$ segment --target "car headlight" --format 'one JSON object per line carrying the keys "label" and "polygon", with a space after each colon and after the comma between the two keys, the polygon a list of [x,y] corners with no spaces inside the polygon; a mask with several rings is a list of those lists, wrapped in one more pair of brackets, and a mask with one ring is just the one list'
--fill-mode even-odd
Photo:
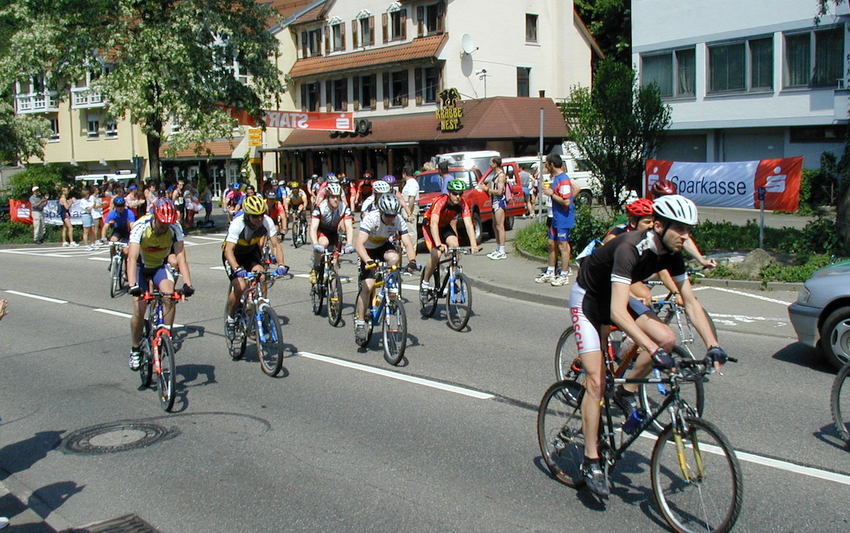
{"label": "car headlight", "polygon": [[811,293],[808,288],[804,285],[805,286],[801,287],[798,293],[798,303],[803,304],[807,304],[811,296]]}

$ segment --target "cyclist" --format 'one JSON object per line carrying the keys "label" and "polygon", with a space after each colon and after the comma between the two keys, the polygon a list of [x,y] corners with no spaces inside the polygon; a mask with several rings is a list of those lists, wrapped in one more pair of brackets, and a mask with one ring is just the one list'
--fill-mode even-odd
{"label": "cyclist", "polygon": [[305,216],[308,198],[306,193],[300,188],[298,182],[294,181],[289,182],[290,194],[284,199],[284,206],[287,213],[300,218],[302,223],[306,222]]}
{"label": "cyclist", "polygon": [[[446,251],[448,247],[457,247],[463,245],[469,245],[474,254],[478,249],[469,203],[461,196],[468,186],[464,180],[455,178],[447,183],[447,194],[439,197],[430,207],[423,216],[423,235],[427,247],[430,251],[430,260],[424,271],[423,280],[420,289],[420,296],[424,299],[431,288],[429,280],[437,267],[442,253]],[[462,219],[466,232],[466,239],[462,238],[457,227],[457,218]]]}
{"label": "cyclist", "polygon": [[285,202],[279,201],[274,191],[270,190],[266,195],[267,211],[268,215],[275,224],[278,229],[279,239],[282,240],[286,234],[288,222],[287,213]]}
{"label": "cyclist", "polygon": [[[701,253],[692,236],[689,236],[684,245],[684,250],[696,260],[704,268],[710,269],[717,266],[716,260],[707,258]],[[666,180],[657,180],[650,188],[650,197],[657,199],[663,196],[676,194],[677,188],[676,183]]]}
{"label": "cyclist", "polygon": [[602,244],[606,244],[621,234],[633,231],[642,231],[648,229],[652,226],[653,218],[653,204],[651,200],[644,198],[640,198],[626,205],[625,208],[628,218],[627,222],[615,226],[608,231],[602,239]]}
{"label": "cyclist", "polygon": [[235,215],[241,208],[241,206],[244,196],[241,191],[239,183],[233,183],[225,194],[225,210],[228,217],[228,221],[232,220]]}
{"label": "cyclist", "polygon": [[[333,173],[328,173],[325,182],[321,184],[315,194],[316,204],[321,204],[327,195],[328,187],[332,184],[340,185],[340,189],[344,191],[344,189],[340,183],[340,179]],[[341,200],[344,205],[348,206],[346,195],[342,193]]]}
{"label": "cyclist", "polygon": [[372,194],[365,199],[364,200],[361,205],[361,220],[367,213],[377,209],[377,202],[381,196],[391,191],[390,185],[384,180],[377,180],[372,183]]}
{"label": "cyclist", "polygon": [[[116,196],[113,201],[113,208],[106,217],[101,232],[101,241],[107,241],[107,230],[111,227],[111,232],[108,240],[112,242],[118,242],[129,243],[131,228],[136,219],[132,211],[126,208],[126,199],[122,196]],[[125,247],[122,252],[126,261],[127,251]],[[115,251],[110,247],[110,260]]]}
{"label": "cyclist", "polygon": [[365,318],[370,294],[375,283],[375,277],[374,260],[384,260],[391,266],[397,265],[400,260],[399,254],[390,238],[399,236],[408,259],[407,271],[417,271],[415,248],[410,236],[407,224],[403,217],[399,216],[401,205],[396,196],[385,194],[378,200],[377,211],[370,212],[362,219],[355,245],[355,249],[361,261],[360,274],[361,286],[356,305],[354,321],[355,329],[355,338],[359,343],[366,339],[366,323]]}
{"label": "cyclist", "polygon": [[[726,353],[719,345],[703,310],[692,289],[687,277],[681,250],[692,229],[698,222],[696,206],[687,198],[676,195],[660,197],[654,203],[654,220],[651,228],[644,231],[632,231],[599,248],[582,263],[576,282],[572,286],[569,304],[578,352],[587,375],[585,380],[587,392],[581,403],[582,429],[585,438],[585,457],[580,470],[590,490],[601,497],[607,497],[609,491],[599,460],[597,439],[600,414],[600,400],[604,386],[604,370],[602,349],[612,324],[618,325],[641,349],[630,377],[643,378],[650,372],[652,366],[669,369],[675,365],[669,353],[676,339],[674,332],[648,308],[629,294],[630,285],[662,270],[668,270],[682,295],[688,315],[709,349],[707,356],[713,359],[717,366],[726,362]],[[634,390],[628,387],[615,389],[614,398],[628,416],[636,409]]]}
{"label": "cyclist", "polygon": [[262,197],[255,195],[246,197],[242,205],[244,214],[234,218],[230,225],[222,247],[222,262],[232,287],[228,294],[226,307],[227,315],[225,327],[228,338],[233,338],[236,322],[233,313],[241,295],[247,287],[246,277],[249,272],[262,272],[265,268],[262,262],[262,249],[266,239],[270,242],[278,266],[274,273],[279,276],[289,271],[284,265],[282,248],[279,239],[274,238],[277,234],[275,223],[267,214],[267,206]]}
{"label": "cyclist", "polygon": [[[339,228],[341,224],[345,228],[346,242],[353,242],[353,228],[351,210],[341,201],[342,189],[338,183],[332,183],[327,186],[327,198],[313,209],[310,227],[310,238],[314,248],[313,261],[309,279],[311,284],[316,284],[318,277],[318,271],[322,255],[327,247],[337,247],[339,243]],[[348,244],[343,253],[351,253],[354,249]]]}
{"label": "cyclist", "polygon": [[[134,224],[130,233],[127,263],[127,278],[132,284],[128,291],[134,298],[133,313],[131,320],[131,348],[128,366],[136,372],[140,367],[141,355],[139,348],[142,334],[142,328],[147,302],[140,297],[147,290],[150,282],[163,294],[173,294],[175,287],[175,279],[171,269],[167,264],[168,255],[173,252],[179,273],[184,279],[182,290],[184,296],[189,297],[195,292],[191,284],[191,276],[183,242],[183,230],[178,222],[179,214],[173,202],[167,198],[159,198],[154,205],[153,214],[144,216]],[[165,300],[165,323],[170,327],[173,323],[175,314],[174,301],[169,298]]]}

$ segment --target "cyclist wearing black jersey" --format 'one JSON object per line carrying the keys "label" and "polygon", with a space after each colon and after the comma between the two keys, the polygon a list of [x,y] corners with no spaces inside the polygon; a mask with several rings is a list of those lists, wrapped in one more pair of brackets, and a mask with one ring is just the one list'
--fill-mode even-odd
{"label": "cyclist wearing black jersey", "polygon": [[[676,195],[658,198],[653,205],[655,219],[651,229],[624,234],[597,250],[582,263],[577,279],[571,290],[569,306],[578,352],[587,375],[585,382],[587,391],[582,401],[582,430],[585,437],[585,458],[581,470],[590,490],[601,497],[608,497],[609,489],[600,465],[597,439],[600,414],[600,400],[604,385],[604,369],[602,351],[611,325],[615,324],[642,348],[630,377],[639,378],[646,376],[653,366],[669,369],[675,365],[670,353],[676,338],[670,327],[660,321],[648,307],[630,295],[630,285],[665,269],[669,271],[683,298],[687,313],[709,350],[708,354],[718,366],[726,362],[726,354],[719,345],[702,308],[695,296],[687,277],[681,250],[697,220],[697,208],[690,199]],[[615,392],[615,400],[628,414],[635,409],[634,392],[619,387]]]}

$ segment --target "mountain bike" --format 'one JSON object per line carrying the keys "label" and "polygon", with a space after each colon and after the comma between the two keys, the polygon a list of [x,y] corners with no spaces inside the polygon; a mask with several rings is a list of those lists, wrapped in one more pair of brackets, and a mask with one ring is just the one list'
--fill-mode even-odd
{"label": "mountain bike", "polygon": [[[424,294],[420,291],[421,312],[423,316],[430,317],[434,315],[439,299],[445,296],[447,320],[449,326],[456,331],[462,330],[468,323],[472,310],[472,294],[471,287],[464,275],[459,262],[459,255],[472,253],[470,247],[453,247],[447,249],[445,256],[438,264],[433,273],[431,287]],[[446,265],[441,283],[440,266]],[[424,269],[419,282],[424,281]]]}
{"label": "mountain bike", "polygon": [[253,338],[256,343],[257,355],[262,371],[269,376],[275,376],[280,372],[283,362],[283,333],[279,317],[271,305],[268,296],[268,290],[279,276],[265,272],[249,272],[245,278],[249,283],[248,287],[244,290],[234,311],[235,325],[231,336],[226,330],[225,338],[230,356],[234,360],[240,360],[244,354],[248,338]]}
{"label": "mountain bike", "polygon": [[317,282],[311,285],[310,291],[312,310],[315,315],[319,315],[323,307],[323,301],[327,296],[328,308],[328,320],[331,326],[336,326],[341,322],[343,302],[342,295],[342,286],[337,265],[341,247],[337,246],[333,250],[326,248],[322,254],[322,259],[317,270]]}
{"label": "mountain bike", "polygon": [[[678,334],[679,339],[678,343],[690,354],[692,359],[697,358],[697,353],[709,347],[703,346],[695,350],[695,342],[698,337],[695,333],[694,327],[687,314],[685,307],[676,303],[676,295],[669,291],[665,297],[653,297],[651,307],[661,321],[671,326]],[[711,329],[716,337],[716,327],[708,311],[703,308]],[[699,271],[688,269],[687,273],[689,277],[699,276],[704,277]],[[650,287],[661,285],[661,281],[647,281],[646,284]]]}
{"label": "mountain bike", "polygon": [[168,412],[173,408],[175,397],[175,350],[172,338],[171,327],[164,322],[164,298],[174,299],[175,304],[185,299],[179,289],[171,294],[164,294],[157,290],[145,292],[141,298],[147,303],[147,312],[143,327],[143,332],[140,348],[141,355],[139,373],[142,389],[150,387],[154,374],[157,379],[157,389],[161,407]]}
{"label": "mountain bike", "polygon": [[110,297],[114,298],[121,292],[126,290],[129,286],[126,275],[125,262],[125,257],[122,251],[129,245],[119,241],[114,241],[110,243],[110,263],[107,269],[111,272],[110,289]]}
{"label": "mountain bike", "polygon": [[306,242],[308,225],[306,218],[306,209],[305,211],[295,212],[296,213],[290,212],[289,217],[289,227],[292,234],[292,243],[294,248],[297,248]]}
{"label": "mountain bike", "polygon": [[381,325],[383,345],[383,354],[386,361],[393,365],[398,365],[404,355],[407,338],[407,325],[405,309],[400,294],[401,285],[400,266],[389,266],[385,261],[377,261],[372,268],[376,268],[375,283],[370,294],[370,305],[366,319],[367,325],[367,333],[363,340],[356,339],[357,344],[362,347],[368,346],[374,327]]}
{"label": "mountain bike", "polygon": [[837,433],[849,446],[850,444],[850,362],[847,362],[837,374],[832,386],[830,403],[833,419]]}
{"label": "mountain bike", "polygon": [[[681,370],[688,369],[688,373],[674,370],[665,378],[627,379],[606,375],[599,438],[601,463],[607,483],[611,483],[609,475],[631,444],[665,412],[669,412],[672,420],[658,436],[651,455],[650,472],[655,501],[666,522],[677,532],[727,532],[734,526],[741,509],[743,494],[743,475],[734,450],[727,439],[716,426],[700,417],[680,394],[680,385],[698,376],[702,377],[712,372],[713,366],[710,358],[701,361],[687,360],[679,362]],[[584,483],[579,468],[584,456],[584,441],[580,408],[585,390],[579,381],[569,379],[553,384],[545,393],[538,409],[537,426],[538,441],[543,459],[557,481],[579,489]],[[661,404],[651,411],[632,428],[625,424],[618,447],[611,403],[615,385],[625,383],[653,384],[662,382],[670,391]]]}

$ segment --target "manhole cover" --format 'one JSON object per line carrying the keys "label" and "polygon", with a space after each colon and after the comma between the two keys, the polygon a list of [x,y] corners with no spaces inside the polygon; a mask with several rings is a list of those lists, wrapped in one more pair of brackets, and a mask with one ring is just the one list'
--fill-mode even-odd
{"label": "manhole cover", "polygon": [[159,531],[135,514],[131,514],[113,519],[91,524],[70,530],[70,533],[159,533]]}
{"label": "manhole cover", "polygon": [[103,424],[78,430],[71,433],[64,439],[63,444],[64,449],[72,453],[91,454],[114,453],[148,446],[167,437],[173,436],[173,431],[157,424],[136,422],[120,422],[116,423]]}

